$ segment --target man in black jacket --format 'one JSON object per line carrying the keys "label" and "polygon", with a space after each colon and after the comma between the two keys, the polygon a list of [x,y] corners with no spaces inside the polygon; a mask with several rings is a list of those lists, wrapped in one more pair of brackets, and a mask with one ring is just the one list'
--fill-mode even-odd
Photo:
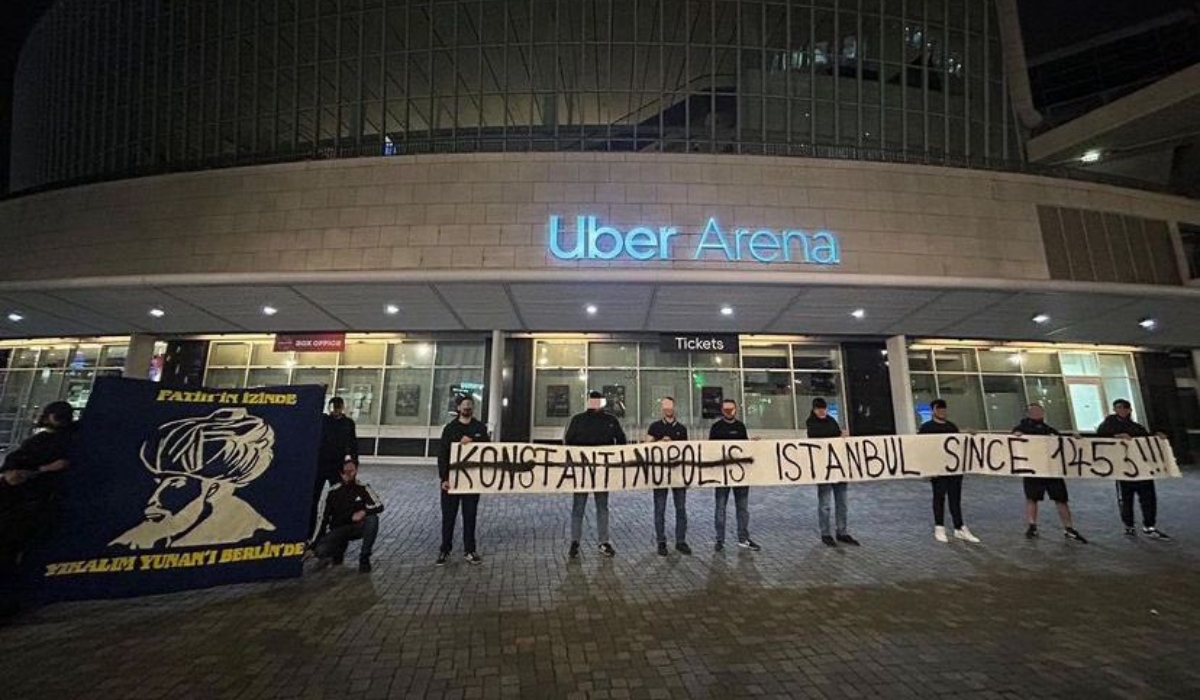
{"label": "man in black jacket", "polygon": [[[945,544],[948,540],[944,526],[944,514],[947,498],[952,518],[955,539],[978,544],[980,540],[964,525],[961,503],[961,498],[963,478],[962,474],[932,477],[932,500],[935,523],[935,539]],[[960,432],[955,424],[947,420],[947,402],[939,398],[930,403],[933,414],[932,419],[922,424],[918,430],[918,434],[955,434]]]}
{"label": "man in black jacket", "polygon": [[[725,535],[727,506],[731,488],[734,495],[737,526],[738,546],[753,551],[760,551],[761,547],[749,537],[749,531],[748,486],[715,487],[715,532],[716,536],[715,551],[723,551]],[[732,399],[725,399],[721,404],[722,416],[710,428],[709,440],[749,440],[745,424],[736,418],[737,402]]]}
{"label": "man in black jacket", "polygon": [[[597,391],[590,391],[587,403],[587,410],[572,417],[564,435],[564,444],[570,446],[623,445],[627,443],[626,436],[616,417],[603,411],[604,401],[603,394]],[[608,498],[608,492],[598,491],[594,493],[596,509],[599,550],[602,555],[609,557],[615,556],[615,550],[610,540]],[[578,559],[582,532],[582,525],[589,492],[575,492],[573,496],[571,523],[571,533],[572,539],[569,552],[569,559]]]}
{"label": "man in black jacket", "polygon": [[[1067,483],[1061,478],[1035,477],[1024,477],[1023,484],[1026,500],[1026,509],[1027,523],[1026,538],[1031,539],[1038,537],[1037,517],[1038,513],[1038,504],[1047,494],[1055,504],[1067,539],[1083,543],[1088,542],[1073,526],[1072,516],[1068,503]],[[1061,434],[1056,429],[1044,422],[1044,408],[1039,403],[1031,403],[1027,408],[1027,416],[1011,431],[1017,435],[1035,435],[1048,436]]]}
{"label": "man in black jacket", "polygon": [[441,487],[442,541],[436,564],[440,566],[445,564],[452,549],[453,536],[459,508],[461,503],[463,526],[463,541],[466,560],[472,564],[482,564],[482,558],[477,554],[476,539],[476,520],[480,494],[450,494],[449,463],[452,446],[459,443],[486,442],[490,440],[486,425],[473,417],[474,401],[470,396],[458,397],[456,404],[457,417],[445,426],[441,435],[438,459],[439,476]]}
{"label": "man in black jacket", "polygon": [[[1140,502],[1143,519],[1143,533],[1152,539],[1169,540],[1169,536],[1156,528],[1157,502],[1155,480],[1117,480],[1117,488],[1121,518],[1125,527],[1125,534],[1130,537],[1137,537],[1137,530],[1134,523],[1133,500],[1135,494]],[[1147,437],[1151,434],[1146,428],[1131,418],[1132,409],[1129,400],[1117,399],[1113,404],[1114,413],[1106,417],[1096,431],[1097,437],[1114,437],[1120,439],[1129,439],[1137,437]]]}
{"label": "man in black jacket", "polygon": [[323,417],[321,439],[318,456],[318,467],[313,491],[309,525],[309,530],[315,539],[318,510],[323,489],[326,483],[331,487],[337,486],[341,481],[342,464],[347,461],[358,462],[359,458],[355,422],[344,413],[345,405],[343,398],[335,396],[329,402],[329,413]]}
{"label": "man in black jacket", "polygon": [[[848,533],[848,505],[847,500],[848,484],[844,482],[824,483],[818,485],[819,521],[821,540],[827,547],[836,547],[838,542],[853,546],[860,546],[859,542]],[[813,399],[811,412],[806,422],[806,434],[809,439],[823,439],[844,437],[849,435],[828,412],[828,405],[824,398],[818,397]],[[836,510],[836,531],[831,526],[831,504]]]}
{"label": "man in black jacket", "polygon": [[[686,487],[655,489],[653,493],[654,505],[654,522],[657,545],[657,553],[661,556],[668,556],[665,532],[665,513],[668,490],[673,497],[675,512],[675,548],[682,554],[691,554],[691,549],[686,540],[687,523],[686,502],[687,491]],[[686,427],[676,419],[674,397],[663,397],[660,402],[662,418],[649,425],[647,436],[648,441],[688,441],[688,432]]]}
{"label": "man in black jacket", "polygon": [[359,555],[359,573],[370,573],[372,568],[370,560],[379,525],[379,513],[383,511],[382,501],[370,487],[357,481],[358,466],[356,461],[347,461],[342,466],[339,485],[331,489],[326,500],[325,509],[315,550],[318,560],[317,568],[323,568],[332,564],[341,564],[350,541],[361,538],[362,542]]}

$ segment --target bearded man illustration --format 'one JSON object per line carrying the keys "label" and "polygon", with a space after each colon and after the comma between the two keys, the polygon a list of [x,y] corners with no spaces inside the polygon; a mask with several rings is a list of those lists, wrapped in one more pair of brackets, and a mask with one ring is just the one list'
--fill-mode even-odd
{"label": "bearded man illustration", "polygon": [[263,474],[272,464],[275,433],[269,425],[243,408],[221,408],[205,416],[171,421],[160,426],[155,436],[143,442],[139,455],[142,463],[153,476],[157,485],[146,506],[141,522],[111,541],[110,545],[137,550],[237,543],[252,538],[261,531],[275,531],[275,526],[237,495],[237,491]]}

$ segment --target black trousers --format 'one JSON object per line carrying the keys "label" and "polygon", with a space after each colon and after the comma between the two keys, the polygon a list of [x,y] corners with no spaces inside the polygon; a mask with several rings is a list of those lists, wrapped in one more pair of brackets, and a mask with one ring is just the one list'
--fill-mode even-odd
{"label": "black trousers", "polygon": [[452,494],[442,491],[441,496],[442,524],[442,538],[441,551],[445,553],[451,553],[458,512],[461,503],[463,526],[463,539],[464,553],[471,553],[476,552],[476,520],[480,494]]}
{"label": "black trousers", "polygon": [[1118,481],[1117,486],[1121,519],[1126,527],[1134,527],[1134,518],[1133,499],[1136,494],[1140,503],[1144,527],[1156,527],[1157,501],[1155,482],[1151,480],[1142,480],[1140,481]]}
{"label": "black trousers", "polygon": [[963,527],[961,500],[963,475],[953,475],[936,477],[932,478],[933,506],[935,525],[944,526],[944,511],[946,502],[948,497],[953,526],[957,529]]}
{"label": "black trousers", "polygon": [[310,541],[314,540],[317,535],[318,522],[317,518],[323,492],[323,487],[327,484],[332,487],[340,483],[341,461],[319,462],[313,490],[308,531]]}

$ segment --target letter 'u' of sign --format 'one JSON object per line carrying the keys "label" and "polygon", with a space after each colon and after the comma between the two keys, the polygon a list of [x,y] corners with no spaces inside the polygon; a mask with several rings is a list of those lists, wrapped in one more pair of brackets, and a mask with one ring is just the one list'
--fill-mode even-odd
{"label": "letter 'u' of sign", "polygon": [[[841,264],[841,248],[839,239],[832,232],[738,227],[724,228],[711,216],[704,224],[688,260],[723,260],[729,262],[796,263],[830,266]],[[641,261],[672,260],[675,249],[671,241],[681,233],[676,226],[637,226],[624,231],[615,226],[602,223],[597,216],[577,216],[574,220],[574,229],[570,231],[562,216],[550,215],[548,223],[548,250],[556,258],[563,260],[610,260],[624,258]]]}
{"label": "letter 'u' of sign", "polygon": [[674,487],[778,486],[975,474],[1017,477],[1041,477],[1134,480],[1181,476],[1167,439],[1152,437],[1129,440],[1040,436],[950,434],[790,440],[661,442],[609,447],[579,447],[518,443],[474,443],[454,446],[451,456],[451,491],[457,493],[538,493],[637,490]]}

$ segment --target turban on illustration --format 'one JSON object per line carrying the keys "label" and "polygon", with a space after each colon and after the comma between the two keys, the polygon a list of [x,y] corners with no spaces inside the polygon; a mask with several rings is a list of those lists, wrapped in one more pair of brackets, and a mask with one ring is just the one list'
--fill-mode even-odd
{"label": "turban on illustration", "polygon": [[148,470],[157,475],[182,475],[217,480],[241,487],[259,476],[271,465],[275,437],[272,428],[259,417],[251,415],[243,408],[221,408],[205,416],[171,421],[160,426],[156,435],[145,442],[141,450],[141,460]]}

